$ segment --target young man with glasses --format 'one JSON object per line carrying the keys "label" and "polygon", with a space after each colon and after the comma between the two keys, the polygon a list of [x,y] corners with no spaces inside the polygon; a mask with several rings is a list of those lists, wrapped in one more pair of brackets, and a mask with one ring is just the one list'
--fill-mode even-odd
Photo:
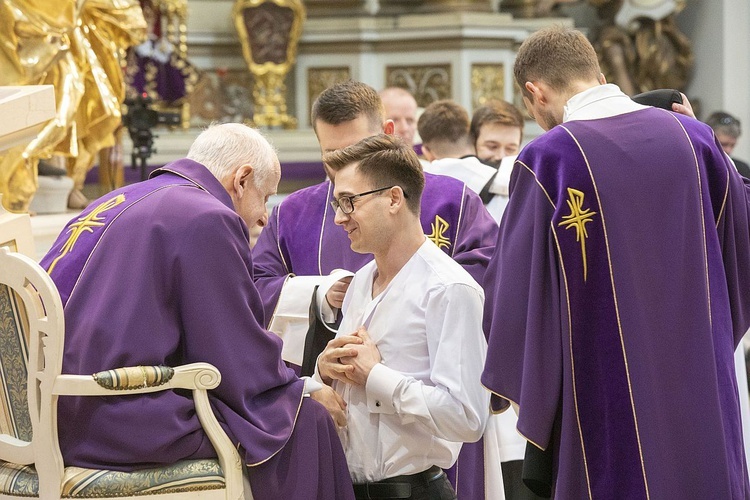
{"label": "young man with glasses", "polygon": [[355,253],[372,254],[375,258],[355,273],[343,305],[343,319],[337,335],[318,358],[318,377],[336,391],[346,403],[347,425],[339,430],[358,499],[389,498],[431,500],[457,498],[442,468],[450,468],[458,457],[462,442],[477,441],[483,432],[488,415],[489,395],[478,382],[487,347],[482,330],[483,290],[472,277],[425,235],[419,217],[424,178],[417,155],[401,140],[383,133],[324,156],[324,161],[336,180],[331,206],[335,211],[335,223],[343,228]]}

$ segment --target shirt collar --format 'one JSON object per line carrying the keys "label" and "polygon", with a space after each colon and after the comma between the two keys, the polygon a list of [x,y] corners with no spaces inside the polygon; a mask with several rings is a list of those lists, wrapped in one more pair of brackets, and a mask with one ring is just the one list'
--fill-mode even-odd
{"label": "shirt collar", "polygon": [[189,181],[198,187],[208,192],[229,208],[234,210],[234,206],[228,192],[215,176],[203,165],[187,158],[183,158],[175,161],[156,169],[150,174],[149,178],[153,178],[159,175],[166,174],[174,174]]}
{"label": "shirt collar", "polygon": [[647,107],[634,102],[614,84],[604,84],[595,86],[577,94],[570,98],[564,108],[563,122],[574,120],[587,120],[605,118],[643,109]]}

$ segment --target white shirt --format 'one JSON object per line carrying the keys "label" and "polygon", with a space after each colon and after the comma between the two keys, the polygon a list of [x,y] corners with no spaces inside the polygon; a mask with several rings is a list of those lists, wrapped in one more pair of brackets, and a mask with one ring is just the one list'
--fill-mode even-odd
{"label": "white shirt", "polygon": [[462,442],[476,441],[482,435],[488,415],[489,393],[481,386],[480,379],[486,355],[486,343],[482,330],[484,292],[464,269],[430,241],[423,244],[378,297],[372,297],[372,285],[377,268],[373,260],[356,273],[345,297],[339,335],[350,334],[364,324],[380,351],[382,362],[373,368],[364,387],[334,381],[333,387],[347,402],[347,426],[339,431],[353,481],[358,483],[378,480],[399,475],[418,473],[434,465],[447,469],[456,461]]}

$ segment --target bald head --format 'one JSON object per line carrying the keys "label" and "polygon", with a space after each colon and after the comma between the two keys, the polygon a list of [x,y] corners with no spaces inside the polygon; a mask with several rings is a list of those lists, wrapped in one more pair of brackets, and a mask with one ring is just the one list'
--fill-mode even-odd
{"label": "bald head", "polygon": [[388,87],[379,93],[385,109],[386,118],[394,121],[395,131],[395,135],[402,138],[407,144],[413,145],[417,124],[416,116],[417,112],[417,103],[414,97],[405,89],[398,87]]}

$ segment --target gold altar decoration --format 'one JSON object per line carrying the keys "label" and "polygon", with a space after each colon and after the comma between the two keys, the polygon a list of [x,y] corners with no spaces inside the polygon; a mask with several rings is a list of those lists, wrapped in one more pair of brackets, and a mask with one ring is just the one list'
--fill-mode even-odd
{"label": "gold altar decoration", "polygon": [[253,121],[257,127],[283,127],[288,129],[297,128],[297,120],[287,114],[285,77],[295,62],[298,43],[306,13],[302,0],[236,0],[233,10],[235,25],[239,35],[244,57],[254,78],[253,97],[255,107]]}
{"label": "gold altar decoration", "polygon": [[406,89],[414,96],[419,106],[424,107],[437,100],[452,98],[452,83],[451,68],[450,64],[438,65],[387,66],[385,75],[386,87],[396,86]]}
{"label": "gold altar decoration", "polygon": [[314,67],[308,68],[307,82],[308,96],[308,101],[311,105],[323,91],[337,83],[350,79],[351,75],[350,69],[347,65],[343,67]]}
{"label": "gold altar decoration", "polygon": [[126,71],[126,97],[133,99],[145,94],[153,100],[152,108],[158,111],[180,114],[182,129],[190,128],[191,114],[189,99],[199,80],[199,71],[187,60],[187,27],[188,9],[187,0],[140,0],[148,28],[146,42],[128,51]]}
{"label": "gold altar decoration", "polygon": [[56,115],[28,146],[15,148],[0,156],[0,189],[5,207],[13,211],[26,211],[37,186],[37,160],[57,154],[68,158],[67,168],[77,187],[82,187],[85,176],[99,150],[114,143],[113,134],[121,122],[120,104],[125,95],[121,59],[125,48],[144,39],[146,25],[137,0],[6,0],[0,4],[0,85],[27,85],[54,84],[57,109]]}
{"label": "gold altar decoration", "polygon": [[500,63],[492,64],[472,64],[471,71],[472,107],[476,109],[485,105],[492,100],[505,100],[504,94],[505,90],[504,65]]}
{"label": "gold altar decoration", "polygon": [[631,95],[660,88],[685,89],[693,66],[694,57],[690,41],[678,28],[675,17],[685,6],[685,0],[644,1],[640,0],[588,0],[590,4],[597,8],[597,13],[603,24],[596,34],[593,44],[597,52],[602,70],[608,81],[617,84],[626,94]]}

